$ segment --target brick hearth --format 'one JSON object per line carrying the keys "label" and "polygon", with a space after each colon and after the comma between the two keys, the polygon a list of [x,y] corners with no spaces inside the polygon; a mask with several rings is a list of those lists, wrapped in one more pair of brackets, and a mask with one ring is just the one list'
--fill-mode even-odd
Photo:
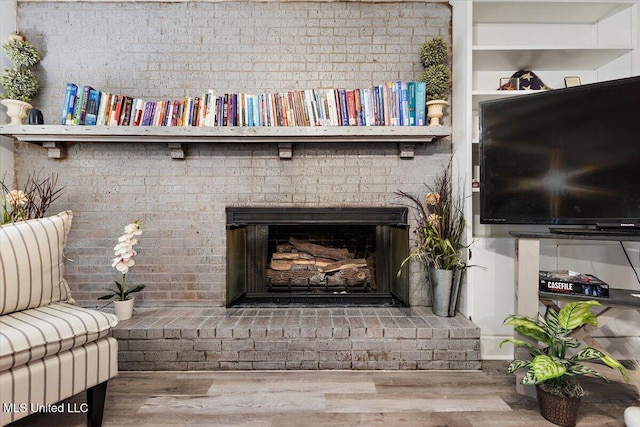
{"label": "brick hearth", "polygon": [[264,369],[399,369],[404,370],[427,369],[480,369],[479,328],[463,316],[444,318],[435,316],[429,308],[359,307],[291,307],[287,308],[177,308],[137,309],[132,319],[120,322],[113,334],[119,341],[119,370],[241,370]]}

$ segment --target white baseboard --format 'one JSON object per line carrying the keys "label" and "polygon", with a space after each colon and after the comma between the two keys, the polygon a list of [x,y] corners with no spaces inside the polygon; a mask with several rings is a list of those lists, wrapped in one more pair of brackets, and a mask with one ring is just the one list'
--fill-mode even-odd
{"label": "white baseboard", "polygon": [[[615,358],[621,360],[636,360],[640,358],[640,337],[596,337],[597,342]],[[509,360],[513,359],[513,345],[507,343],[501,348],[498,347],[501,340],[508,337],[501,336],[481,336],[480,340],[481,352],[481,360]]]}
{"label": "white baseboard", "polygon": [[481,360],[509,360],[513,359],[513,344],[505,344],[501,349],[498,344],[506,337],[502,336],[481,336],[480,340],[481,354]]}

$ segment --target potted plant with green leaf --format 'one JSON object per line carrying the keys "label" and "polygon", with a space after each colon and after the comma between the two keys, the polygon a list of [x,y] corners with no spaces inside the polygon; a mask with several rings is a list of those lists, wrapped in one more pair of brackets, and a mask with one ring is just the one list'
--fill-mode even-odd
{"label": "potted plant with green leaf", "polygon": [[129,287],[126,284],[126,275],[135,264],[134,257],[138,254],[133,248],[138,242],[136,237],[142,234],[140,221],[137,220],[132,223],[125,226],[124,233],[118,240],[118,244],[114,247],[115,257],[112,261],[112,267],[116,268],[122,275],[121,282],[115,281],[116,287],[111,289],[107,288],[108,294],[99,297],[100,300],[115,298],[114,304],[115,312],[119,320],[126,320],[132,317],[133,306],[135,299],[131,294],[142,291],[147,285],[140,284]]}
{"label": "potted plant with green leaf", "polygon": [[451,84],[451,73],[448,64],[448,47],[443,38],[437,37],[423,43],[420,50],[420,60],[425,70],[419,75],[419,80],[426,83],[427,114],[430,119],[429,125],[432,126],[440,125],[440,120],[444,114],[444,108],[450,104],[447,101],[449,91]]}
{"label": "potted plant with green leaf", "polygon": [[0,83],[5,91],[4,95],[0,95],[1,103],[7,107],[7,114],[11,119],[10,125],[20,125],[26,116],[28,111],[33,108],[30,103],[31,99],[35,96],[39,88],[39,84],[34,74],[29,68],[38,63],[41,58],[35,47],[22,36],[18,34],[14,34],[10,36],[8,41],[2,45],[4,52],[14,65],[13,68],[5,69],[0,75]]}
{"label": "potted plant with green leaf", "polygon": [[464,231],[466,223],[463,210],[463,199],[456,196],[453,184],[453,157],[451,157],[441,173],[436,176],[433,187],[426,185],[428,192],[423,198],[398,190],[395,194],[408,201],[408,207],[414,210],[417,226],[414,232],[415,236],[415,245],[401,265],[401,269],[412,259],[418,260],[427,267],[431,286],[432,304],[432,310],[437,315],[445,317],[455,316],[460,283],[463,272],[467,266],[463,257],[462,250],[466,247],[463,243]]}
{"label": "potted plant with green leaf", "polygon": [[571,332],[585,325],[597,326],[597,318],[590,308],[602,305],[595,300],[566,303],[559,311],[550,305],[543,316],[539,315],[537,319],[515,315],[508,316],[505,320],[505,324],[514,326],[514,331],[532,340],[529,341],[517,338],[509,338],[501,341],[500,347],[507,342],[525,349],[533,356],[531,360],[514,359],[508,366],[507,373],[512,374],[521,369],[528,369],[520,384],[527,385],[535,385],[541,414],[544,418],[557,425],[570,427],[575,426],[580,399],[586,393],[575,378],[584,375],[589,375],[606,380],[599,372],[581,363],[587,361],[599,361],[612,368],[619,370],[627,383],[629,378],[625,367],[610,355],[602,351],[589,346],[580,347],[580,342],[571,336]]}

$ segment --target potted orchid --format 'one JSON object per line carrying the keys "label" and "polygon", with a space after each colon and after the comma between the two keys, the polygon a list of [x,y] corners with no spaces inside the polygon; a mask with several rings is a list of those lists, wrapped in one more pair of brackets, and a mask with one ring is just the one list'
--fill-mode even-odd
{"label": "potted orchid", "polygon": [[124,227],[124,234],[118,240],[118,244],[114,247],[115,257],[112,261],[112,265],[122,276],[121,281],[115,281],[116,288],[106,288],[110,293],[99,297],[100,300],[106,299],[117,298],[114,302],[115,311],[119,320],[126,320],[132,317],[134,298],[131,294],[142,291],[147,286],[143,284],[127,287],[126,282],[126,275],[135,264],[134,257],[138,254],[133,248],[138,242],[136,237],[142,234],[140,221],[136,220]]}

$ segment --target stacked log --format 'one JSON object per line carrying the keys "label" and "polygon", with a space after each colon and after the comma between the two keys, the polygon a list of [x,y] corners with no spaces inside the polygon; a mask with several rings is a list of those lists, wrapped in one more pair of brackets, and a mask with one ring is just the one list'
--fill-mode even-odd
{"label": "stacked log", "polygon": [[281,286],[342,288],[371,285],[372,279],[372,272],[365,259],[356,259],[354,254],[343,248],[334,248],[290,237],[287,244],[278,245],[275,252],[271,254],[270,267],[267,271],[267,279],[271,285],[277,287]]}

